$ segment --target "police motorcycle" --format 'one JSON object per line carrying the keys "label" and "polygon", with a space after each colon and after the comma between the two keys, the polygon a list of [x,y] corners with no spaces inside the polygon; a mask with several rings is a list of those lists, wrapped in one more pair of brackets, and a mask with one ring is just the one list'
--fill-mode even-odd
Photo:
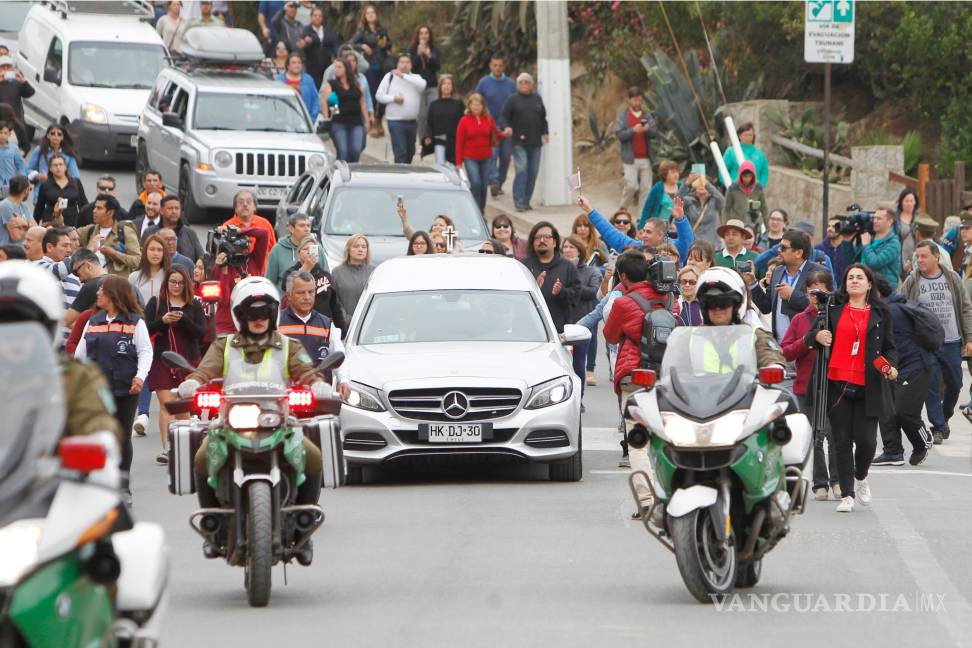
{"label": "police motorcycle", "polygon": [[659,372],[637,369],[632,381],[644,388],[628,398],[625,411],[630,449],[647,453],[647,460],[639,470],[633,457],[629,484],[646,530],[674,554],[682,579],[695,599],[707,603],[738,588],[754,587],[761,575],[762,558],[789,533],[791,516],[804,511],[810,484],[802,475],[808,459],[812,436],[809,421],[799,411],[791,393],[780,386],[785,377],[783,368],[775,365],[758,370],[753,327],[743,324],[720,326],[680,327],[670,333]]}
{"label": "police motorcycle", "polygon": [[[133,521],[123,502],[119,467],[120,451],[115,435],[107,431],[59,440],[66,416],[63,389],[51,388],[62,383],[62,370],[51,344],[51,331],[36,321],[0,323],[0,375],[5,391],[4,411],[0,421],[0,647],[157,646],[165,607],[168,559],[163,530],[159,525]],[[39,304],[41,288],[28,300]],[[61,303],[60,288],[54,283],[56,299]]]}
{"label": "police motorcycle", "polygon": [[[298,490],[307,481],[305,437],[323,451],[323,487],[343,486],[346,474],[339,426],[341,399],[333,397],[318,399],[310,389],[291,387],[263,378],[261,367],[252,375],[235,375],[230,365],[230,374],[199,388],[191,398],[175,399],[165,405],[171,414],[193,413],[193,419],[173,421],[169,429],[169,490],[174,494],[183,495],[197,492],[194,458],[200,446],[205,446],[205,483],[214,491],[218,506],[205,506],[190,516],[190,527],[204,538],[207,557],[223,557],[229,565],[244,567],[244,582],[250,606],[265,607],[270,599],[272,565],[279,563],[289,564],[295,557],[302,566],[311,564],[310,537],[324,524],[324,511],[316,502],[318,493],[311,494],[315,503],[299,503]],[[164,352],[162,358],[169,366],[189,373],[196,369],[176,352]],[[345,355],[339,352],[328,355],[317,368],[322,372],[340,367]],[[260,278],[248,280],[261,299],[278,300],[274,289],[265,294]],[[241,294],[242,281],[234,291],[234,307]]]}

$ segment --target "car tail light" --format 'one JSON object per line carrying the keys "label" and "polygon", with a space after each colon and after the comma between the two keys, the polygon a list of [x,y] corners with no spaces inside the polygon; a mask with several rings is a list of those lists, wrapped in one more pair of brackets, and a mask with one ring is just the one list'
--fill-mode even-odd
{"label": "car tail light", "polygon": [[763,384],[775,384],[782,383],[785,378],[785,372],[782,367],[774,366],[766,367],[759,370],[759,381]]}
{"label": "car tail light", "polygon": [[650,388],[654,386],[657,379],[657,375],[655,371],[647,369],[635,369],[632,374],[632,383],[641,387]]}
{"label": "car tail light", "polygon": [[199,292],[200,296],[203,301],[212,302],[220,301],[222,297],[222,285],[217,281],[204,281],[199,284]]}
{"label": "car tail light", "polygon": [[59,446],[59,453],[63,467],[85,473],[104,469],[108,452],[106,447],[101,443],[80,437],[71,437],[63,440]]}
{"label": "car tail light", "polygon": [[289,393],[289,406],[294,409],[305,409],[311,407],[314,403],[314,398],[312,392],[308,390],[291,390]]}
{"label": "car tail light", "polygon": [[218,409],[221,405],[222,395],[218,392],[202,391],[196,393],[195,400],[195,407],[200,410],[209,409]]}

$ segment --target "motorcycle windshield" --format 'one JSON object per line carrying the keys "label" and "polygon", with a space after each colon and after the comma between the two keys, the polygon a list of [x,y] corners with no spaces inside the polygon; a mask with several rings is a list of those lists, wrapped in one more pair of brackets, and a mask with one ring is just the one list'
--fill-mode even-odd
{"label": "motorcycle windshield", "polygon": [[0,382],[4,393],[3,414],[0,418],[0,507],[18,498],[35,478],[39,457],[53,454],[64,427],[65,417],[61,367],[53,350],[49,333],[41,324],[33,322],[0,323]]}
{"label": "motorcycle windshield", "polygon": [[701,421],[717,415],[739,402],[748,391],[757,368],[754,346],[754,330],[747,325],[723,326],[678,327],[670,335],[662,363],[660,389],[666,400],[675,410],[684,412]]}

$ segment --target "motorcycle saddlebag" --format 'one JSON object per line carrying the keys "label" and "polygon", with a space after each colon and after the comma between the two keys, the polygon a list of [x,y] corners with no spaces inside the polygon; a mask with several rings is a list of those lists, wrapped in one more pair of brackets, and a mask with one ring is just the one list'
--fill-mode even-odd
{"label": "motorcycle saddlebag", "polygon": [[170,423],[168,431],[168,484],[169,492],[176,495],[187,495],[196,493],[195,481],[193,476],[194,468],[194,455],[206,437],[206,429],[204,424],[196,420],[177,420]]}
{"label": "motorcycle saddlebag", "polygon": [[321,417],[307,422],[304,426],[304,435],[317,445],[321,450],[323,458],[323,472],[322,487],[327,488],[338,488],[346,484],[346,466],[343,451],[339,420],[334,417]]}

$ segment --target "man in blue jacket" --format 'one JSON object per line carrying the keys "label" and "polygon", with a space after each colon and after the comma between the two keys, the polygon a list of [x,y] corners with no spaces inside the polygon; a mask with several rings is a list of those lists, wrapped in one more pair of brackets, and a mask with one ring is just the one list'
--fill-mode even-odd
{"label": "man in blue jacket", "polygon": [[[516,93],[516,83],[505,74],[506,63],[503,54],[496,53],[492,55],[489,63],[490,73],[482,77],[477,84],[475,91],[484,97],[490,114],[494,119],[498,129],[503,130],[508,125],[502,115],[503,106],[508,98]],[[503,193],[501,186],[505,183],[512,152],[513,139],[509,138],[502,138],[493,150],[493,157],[490,165],[488,182],[490,187],[491,194],[494,198]]]}
{"label": "man in blue jacket", "polygon": [[578,204],[585,212],[597,230],[603,242],[611,249],[620,252],[629,247],[641,248],[648,246],[656,249],[665,242],[672,242],[678,251],[682,262],[687,258],[688,250],[694,240],[694,233],[689,219],[685,217],[681,198],[677,198],[672,214],[676,229],[676,238],[670,238],[667,229],[667,223],[660,219],[649,219],[642,231],[641,240],[631,238],[617,230],[610,221],[597,211],[582,194],[578,199]]}

